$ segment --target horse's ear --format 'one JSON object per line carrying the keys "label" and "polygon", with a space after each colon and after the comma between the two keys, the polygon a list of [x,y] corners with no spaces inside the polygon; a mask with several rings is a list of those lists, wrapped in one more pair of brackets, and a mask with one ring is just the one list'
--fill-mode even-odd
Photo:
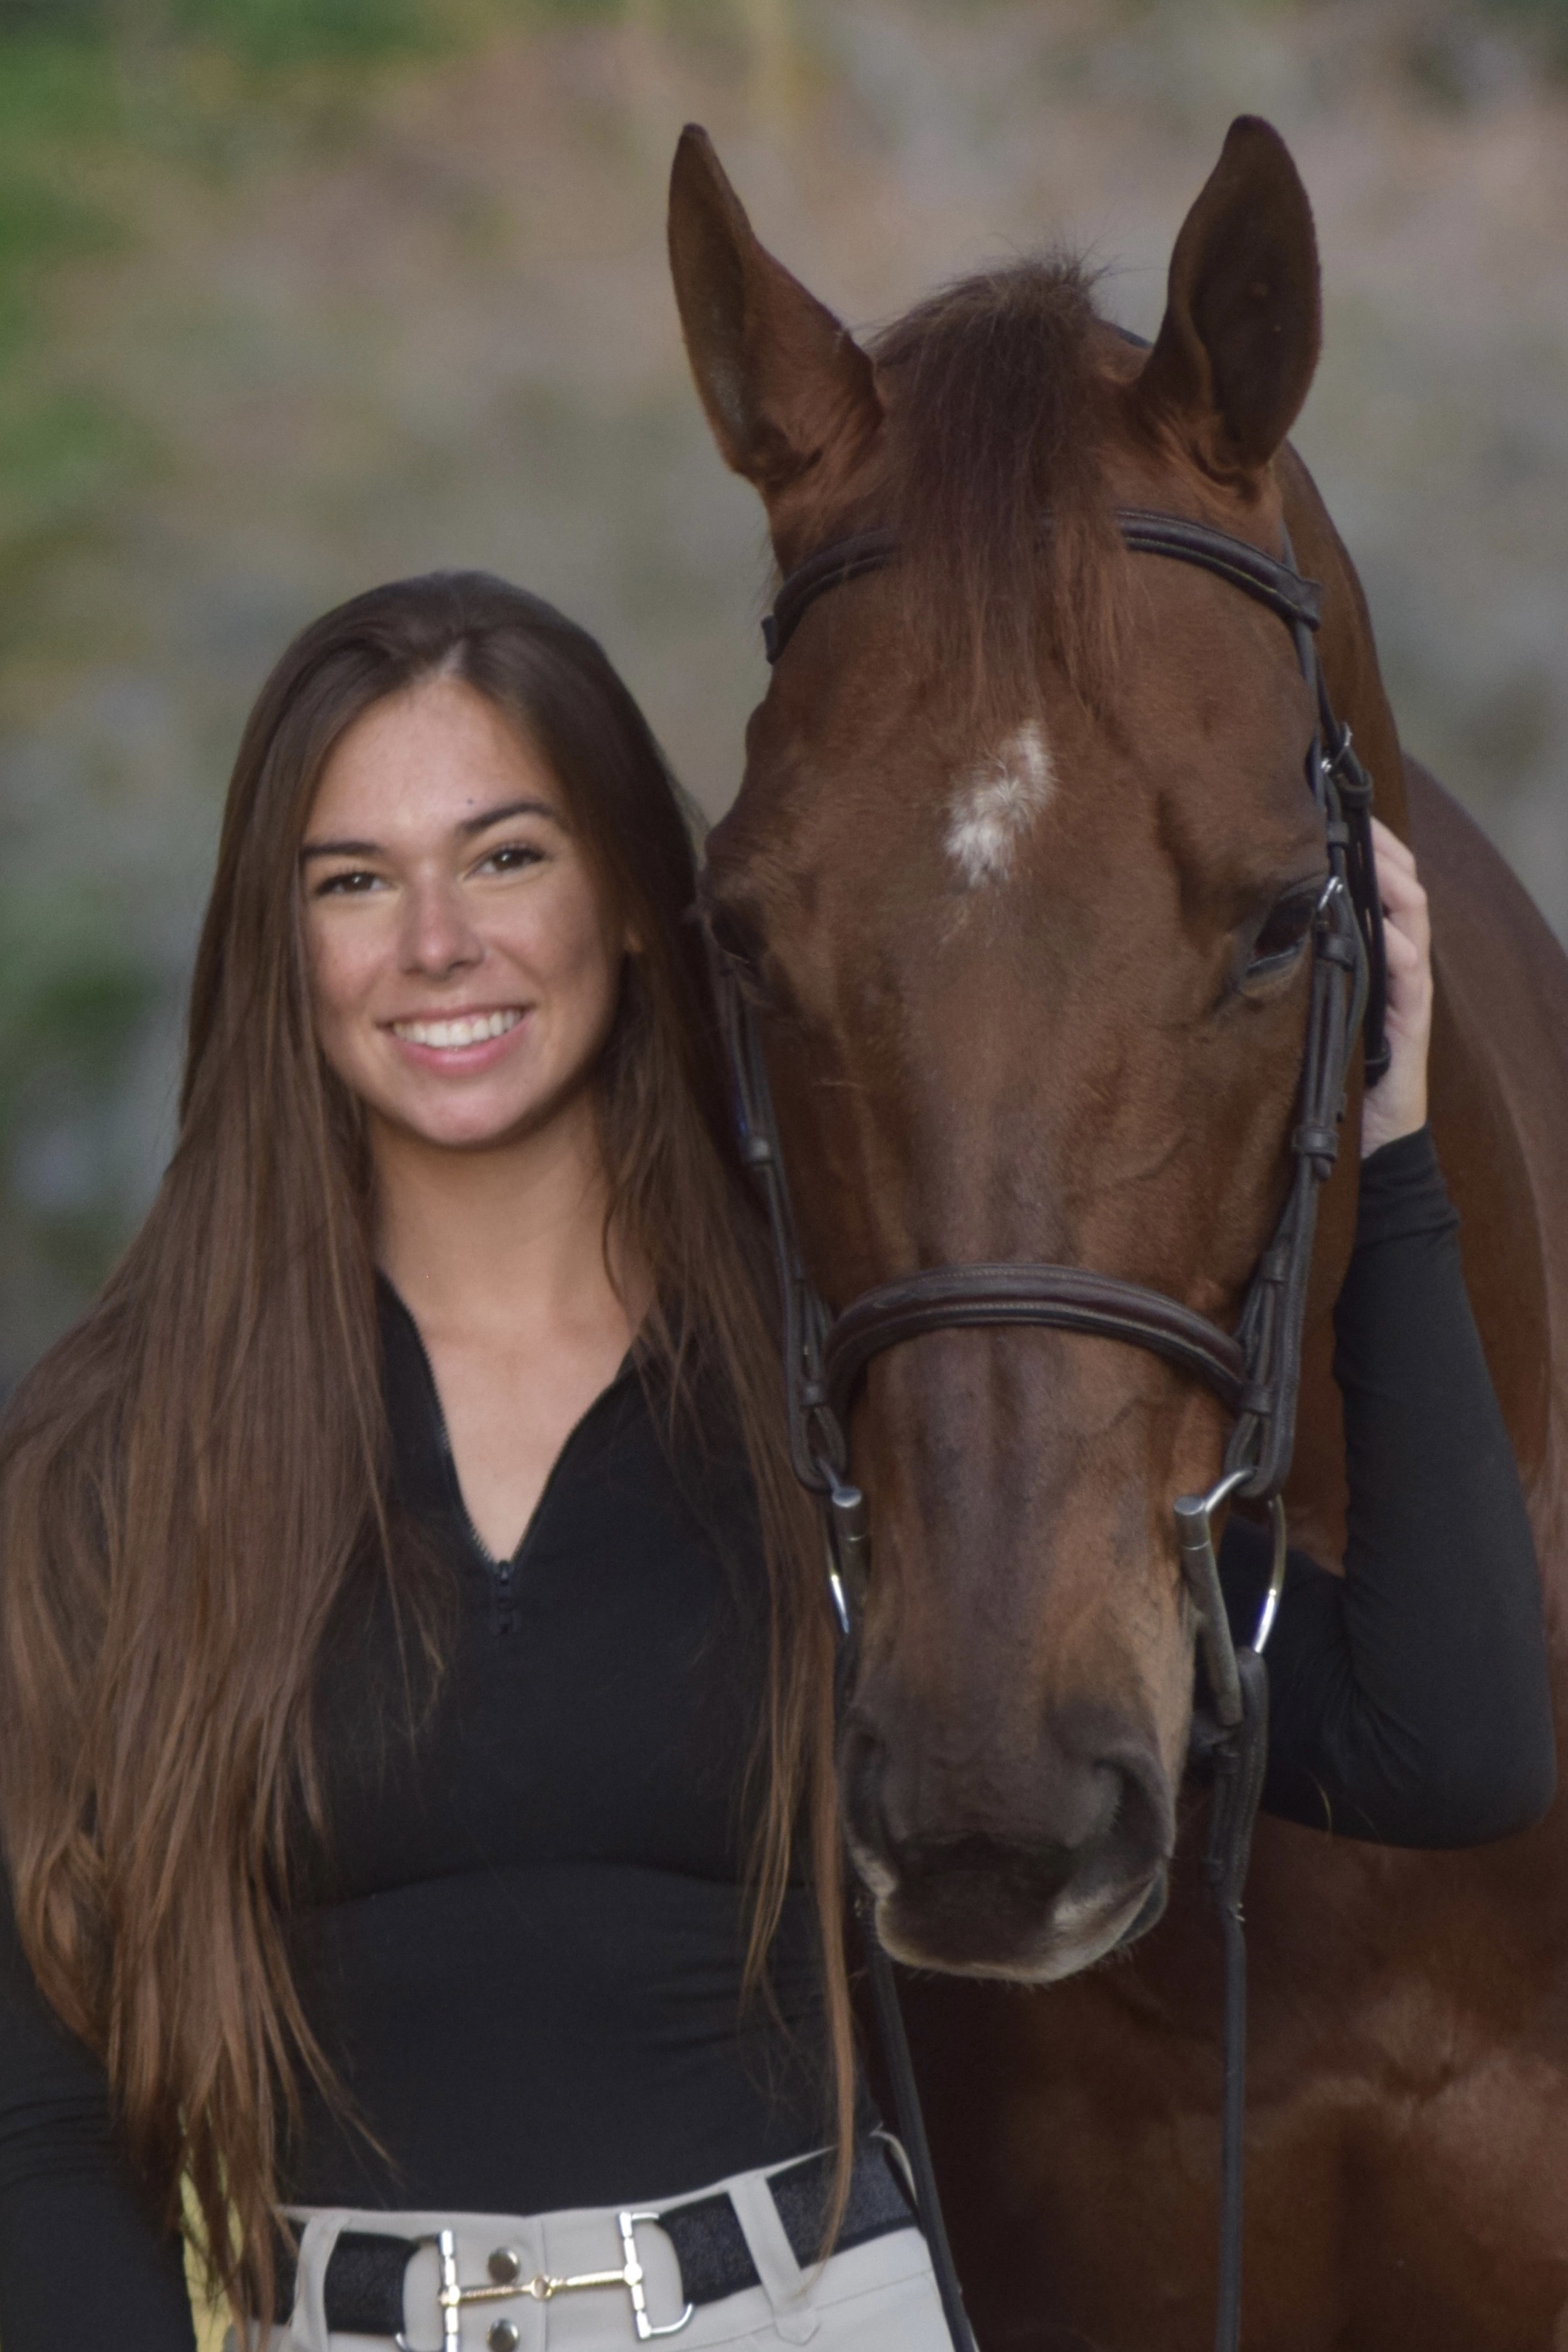
{"label": "horse's ear", "polygon": [[1218,163],[1182,226],[1172,257],[1164,323],[1139,381],[1137,397],[1151,420],[1177,432],[1209,471],[1227,476],[1260,470],[1281,446],[1304,400],[1316,366],[1321,340],[1318,254],[1311,210],[1303,185],[1281,138],[1260,118],[1241,116],[1231,125]]}
{"label": "horse's ear", "polygon": [[681,136],[671,176],[668,243],[675,293],[692,369],[714,434],[727,465],[758,487],[777,525],[777,503],[830,455],[851,462],[862,452],[882,418],[870,361],[841,323],[761,247],[704,130],[689,124]]}

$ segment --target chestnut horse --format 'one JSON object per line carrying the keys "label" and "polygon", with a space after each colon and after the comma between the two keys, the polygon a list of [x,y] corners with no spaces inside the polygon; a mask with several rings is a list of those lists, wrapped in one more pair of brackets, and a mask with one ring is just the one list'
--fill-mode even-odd
{"label": "chestnut horse", "polygon": [[[688,352],[722,456],[760,490],[783,571],[853,531],[892,529],[900,562],[836,587],[806,612],[749,730],[743,790],[710,840],[706,890],[715,931],[750,971],[808,1267],[830,1307],[917,1265],[1049,1258],[1134,1279],[1228,1323],[1278,1213],[1302,1048],[1306,919],[1324,846],[1301,771],[1312,719],[1287,631],[1223,582],[1123,549],[1114,508],[1186,514],[1279,553],[1282,523],[1325,597],[1321,647],[1332,698],[1376,778],[1381,814],[1416,844],[1433,901],[1438,980],[1431,1107],[1480,1328],[1530,1496],[1562,1676],[1563,1342],[1568,1322],[1568,963],[1495,854],[1430,778],[1403,761],[1356,577],[1287,434],[1309,388],[1320,343],[1316,256],[1308,201],[1277,134],[1243,119],[1178,236],[1160,335],[1146,353],[1101,318],[1072,265],[1017,265],[940,292],[864,349],[758,242],[703,133],[685,136],[672,181],[671,253]],[[851,1433],[873,1558],[846,1756],[845,1812],[890,1949],[946,1977],[914,1986],[913,2027],[960,2270],[984,2352],[1201,2352],[1212,2331],[1219,2071],[1218,1939],[1178,1853],[1166,1920],[1120,1964],[1089,1973],[1170,1863],[1192,1702],[1194,1643],[1172,1536],[1171,1498],[1215,1479],[1225,1423],[1208,1392],[1152,1355],[1058,1331],[965,1329],[889,1349],[869,1367]],[[1564,2352],[1568,2345],[1568,1804],[1535,1831],[1485,1850],[1438,1856],[1391,1852],[1265,1821],[1253,1861],[1246,2342],[1256,2352]],[[1356,1087],[1320,1223],[1290,1516],[1297,1541],[1331,1563],[1343,1549],[1344,1467],[1328,1318],[1354,1233]]]}

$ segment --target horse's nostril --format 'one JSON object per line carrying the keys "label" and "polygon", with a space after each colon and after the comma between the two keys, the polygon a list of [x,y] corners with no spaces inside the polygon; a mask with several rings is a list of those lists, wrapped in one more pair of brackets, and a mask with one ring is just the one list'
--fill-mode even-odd
{"label": "horse's nostril", "polygon": [[849,1842],[861,1871],[873,1885],[880,1873],[891,1881],[890,1852],[891,1843],[882,1801],[887,1757],[883,1743],[861,1719],[852,1717],[841,1732],[839,1748],[839,1773],[841,1802]]}
{"label": "horse's nostril", "polygon": [[1141,1749],[1105,1760],[1106,1768],[1115,1773],[1119,1786],[1117,1807],[1111,1832],[1114,1842],[1133,1853],[1167,1861],[1174,1845],[1174,1794],[1163,1768],[1155,1757]]}

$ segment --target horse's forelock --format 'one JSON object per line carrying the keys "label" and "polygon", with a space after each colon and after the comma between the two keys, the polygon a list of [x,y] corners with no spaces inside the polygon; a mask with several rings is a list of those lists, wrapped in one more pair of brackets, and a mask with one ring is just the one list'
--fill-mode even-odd
{"label": "horse's forelock", "polygon": [[1093,705],[1104,689],[1114,648],[1119,545],[1102,465],[1104,382],[1093,358],[1092,275],[1076,259],[1024,262],[969,278],[937,293],[883,331],[872,347],[888,413],[887,446],[909,630],[925,675],[968,675],[976,717],[1016,719],[1036,703],[1041,652],[1053,653],[1078,694]]}

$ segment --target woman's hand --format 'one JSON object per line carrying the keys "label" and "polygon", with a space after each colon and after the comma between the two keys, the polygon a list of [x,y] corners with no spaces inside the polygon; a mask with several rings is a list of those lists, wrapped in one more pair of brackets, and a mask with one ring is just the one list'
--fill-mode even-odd
{"label": "woman's hand", "polygon": [[1433,995],[1428,906],[1411,850],[1375,817],[1372,821],[1377,884],[1384,911],[1388,986],[1386,1033],[1391,1052],[1390,1065],[1382,1079],[1364,1095],[1361,1120],[1361,1150],[1364,1160],[1384,1145],[1418,1129],[1427,1120],[1427,1075]]}

